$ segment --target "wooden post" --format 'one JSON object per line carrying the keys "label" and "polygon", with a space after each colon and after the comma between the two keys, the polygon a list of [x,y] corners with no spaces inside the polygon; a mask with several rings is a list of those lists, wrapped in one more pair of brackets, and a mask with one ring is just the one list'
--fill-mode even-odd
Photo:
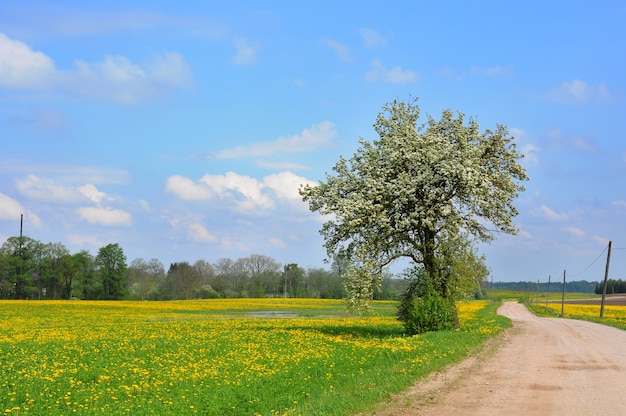
{"label": "wooden post", "polygon": [[562,318],[564,315],[564,302],[566,286],[566,270],[564,270],[563,277],[562,297],[562,301],[561,316]]}
{"label": "wooden post", "polygon": [[600,313],[600,317],[603,318],[604,316],[604,310],[606,293],[607,287],[609,270],[610,260],[612,241],[609,241],[608,246],[607,258],[605,270],[604,282],[603,286],[602,297]]}

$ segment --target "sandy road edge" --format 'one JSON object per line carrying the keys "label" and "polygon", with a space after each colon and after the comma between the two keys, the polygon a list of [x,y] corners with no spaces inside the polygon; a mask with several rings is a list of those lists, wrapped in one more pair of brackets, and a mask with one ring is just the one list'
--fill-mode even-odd
{"label": "sandy road edge", "polygon": [[370,413],[360,413],[356,416],[374,415],[379,416],[392,416],[400,414],[411,414],[423,406],[435,404],[437,400],[443,398],[445,394],[458,388],[460,382],[467,375],[479,368],[483,362],[495,354],[510,337],[523,331],[518,327],[513,326],[503,330],[500,334],[487,340],[471,351],[468,357],[457,363],[446,367],[417,380],[415,384],[400,393],[381,403]]}

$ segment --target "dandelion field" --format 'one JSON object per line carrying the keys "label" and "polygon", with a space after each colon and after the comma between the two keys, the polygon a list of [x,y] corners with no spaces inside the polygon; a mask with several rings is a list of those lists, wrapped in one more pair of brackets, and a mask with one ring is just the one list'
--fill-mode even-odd
{"label": "dandelion field", "polygon": [[[626,305],[605,305],[604,317],[600,319],[600,307],[599,303],[589,304],[580,303],[572,304],[565,303],[563,309],[564,313],[563,317],[573,319],[585,320],[603,324],[626,330]],[[546,316],[561,316],[561,303],[549,303],[546,308],[545,304],[533,304],[529,305],[530,309],[536,314]]]}
{"label": "dandelion field", "polygon": [[216,415],[332,415],[351,414],[368,409],[411,384],[420,376],[463,358],[485,339],[496,334],[510,323],[506,319],[495,315],[496,304],[481,301],[458,304],[463,329],[406,337],[402,336],[402,325],[394,318],[395,302],[374,302],[375,316],[357,317],[346,315],[342,301],[298,299],[221,299],[215,300],[168,302],[0,301],[0,411],[7,415],[39,414],[56,415],[80,414],[179,415],[193,414]]}

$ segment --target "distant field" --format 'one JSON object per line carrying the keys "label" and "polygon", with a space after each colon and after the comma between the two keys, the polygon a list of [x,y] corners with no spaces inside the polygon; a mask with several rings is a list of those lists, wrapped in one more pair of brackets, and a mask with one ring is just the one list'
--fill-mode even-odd
{"label": "distant field", "polygon": [[[520,291],[498,290],[487,290],[488,297],[504,301],[518,300],[522,299],[525,301],[530,300],[538,302],[544,301],[545,303],[546,298],[550,301],[561,301],[562,297],[562,292],[555,286],[554,291],[548,292]],[[600,299],[602,295],[598,295],[589,293],[565,293],[565,301],[572,301],[584,299]]]}
{"label": "distant field", "polygon": [[541,302],[529,304],[530,309],[536,314],[546,316],[561,316],[561,309],[564,313],[562,317],[567,318],[585,320],[603,324],[626,330],[626,296],[621,295],[607,295],[605,300],[604,317],[600,318],[601,300],[601,295],[588,299],[582,299],[566,300],[564,304],[560,302],[550,301],[547,305],[546,309],[546,302]]}
{"label": "distant field", "polygon": [[64,415],[73,414],[184,415],[188,414],[223,415],[347,415],[370,409],[391,394],[401,391],[421,376],[463,358],[485,339],[498,333],[510,321],[495,315],[496,304],[482,301],[460,304],[461,329],[404,338],[401,324],[394,318],[396,302],[374,302],[376,316],[358,317],[347,315],[342,301],[287,299],[233,299],[173,302],[0,301],[0,412],[9,415]]}

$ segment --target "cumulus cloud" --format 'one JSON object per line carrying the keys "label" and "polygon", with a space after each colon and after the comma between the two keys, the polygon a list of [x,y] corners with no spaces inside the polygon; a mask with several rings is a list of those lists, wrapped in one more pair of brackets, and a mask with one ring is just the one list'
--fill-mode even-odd
{"label": "cumulus cloud", "polygon": [[87,184],[78,188],[79,192],[85,197],[89,200],[94,203],[99,207],[104,199],[109,199],[104,192],[98,190],[97,187],[91,184]]}
{"label": "cumulus cloud", "polygon": [[17,188],[20,193],[30,199],[38,201],[69,203],[77,203],[83,201],[91,201],[99,207],[104,200],[113,200],[101,191],[94,184],[87,184],[79,186],[70,186],[58,183],[49,179],[44,179],[32,174],[22,179],[16,181]]}
{"label": "cumulus cloud", "polygon": [[111,208],[91,207],[80,207],[76,211],[81,219],[86,221],[91,224],[109,226],[132,226],[132,217],[128,212],[121,210]]}
{"label": "cumulus cloud", "polygon": [[359,30],[359,33],[366,47],[371,47],[382,46],[387,44],[387,39],[376,31],[371,29],[364,28]]}
{"label": "cumulus cloud", "polygon": [[22,179],[16,181],[17,188],[20,193],[30,199],[38,201],[54,202],[73,203],[80,201],[83,195],[78,189],[58,184],[51,180],[42,178],[31,174]]}
{"label": "cumulus cloud", "polygon": [[253,64],[257,62],[257,55],[259,48],[259,44],[257,43],[251,42],[243,38],[237,38],[233,40],[233,45],[235,46],[236,52],[232,60],[233,63],[237,65],[248,65]]}
{"label": "cumulus cloud", "polygon": [[139,65],[122,56],[107,56],[102,62],[88,63],[80,60],[75,62],[75,70],[61,72],[59,85],[62,89],[70,92],[78,96],[130,105],[159,98],[175,89],[189,87],[192,82],[191,70],[178,53],[165,53],[154,57],[151,61],[144,65]]}
{"label": "cumulus cloud", "polygon": [[286,171],[267,176],[262,181],[252,177],[231,172],[221,175],[215,175],[207,174],[195,182],[191,179],[178,176],[170,177],[167,182],[166,188],[183,200],[210,200],[214,198],[219,199],[224,205],[232,205],[238,210],[248,212],[256,212],[260,210],[271,210],[281,201],[293,206],[304,205],[299,195],[298,190],[301,184],[313,184],[315,182]]}
{"label": "cumulus cloud", "polygon": [[29,210],[25,210],[23,206],[16,200],[4,194],[0,193],[0,220],[5,220],[10,221],[19,220],[22,214],[24,215],[27,222],[36,227],[41,226],[41,220],[35,213]]}
{"label": "cumulus cloud", "polygon": [[207,200],[211,198],[212,194],[211,190],[204,185],[196,183],[190,179],[179,175],[175,175],[168,178],[166,182],[166,190],[173,193],[183,200],[188,201],[194,201]]}
{"label": "cumulus cloud", "polygon": [[352,54],[349,48],[345,45],[330,38],[326,38],[322,40],[325,45],[334,52],[341,61],[347,62],[351,62],[353,59]]}
{"label": "cumulus cloud", "polygon": [[256,179],[245,175],[240,175],[233,172],[228,172],[224,175],[213,175],[207,174],[202,177],[199,182],[206,184],[212,191],[222,199],[234,199],[238,201],[237,205],[240,210],[269,209],[274,207],[274,203],[270,197],[263,193],[263,184]]}
{"label": "cumulus cloud", "polygon": [[181,55],[171,52],[156,55],[147,63],[140,65],[123,56],[107,56],[100,62],[90,63],[80,60],[76,60],[73,68],[64,70],[57,69],[52,59],[41,52],[32,50],[27,44],[11,39],[0,32],[0,87],[24,89],[52,90],[92,99],[108,101],[129,105],[156,99],[166,95],[175,89],[189,87],[192,83],[192,72]]}
{"label": "cumulus cloud", "polygon": [[403,67],[398,66],[391,69],[387,69],[380,60],[375,60],[372,64],[369,72],[366,73],[365,78],[366,80],[372,82],[379,81],[396,84],[400,84],[413,83],[419,81],[419,73],[406,69],[401,68]]}
{"label": "cumulus cloud", "polygon": [[107,226],[130,226],[132,223],[131,215],[125,211],[102,206],[104,201],[113,201],[114,199],[98,189],[94,184],[88,184],[71,186],[60,184],[48,179],[43,179],[35,175],[28,175],[28,176],[16,182],[18,191],[27,198],[37,201],[44,202],[51,202],[65,204],[77,204],[89,202],[96,206],[82,207],[75,209],[81,219],[93,224],[97,224]]}
{"label": "cumulus cloud", "polygon": [[0,220],[12,220],[19,219],[24,210],[21,204],[17,201],[4,194],[0,193]]}
{"label": "cumulus cloud", "polygon": [[301,202],[302,198],[299,193],[299,189],[301,185],[315,185],[316,183],[303,177],[296,175],[288,171],[286,171],[266,176],[263,181],[264,185],[273,190],[278,197],[293,202]]}
{"label": "cumulus cloud", "polygon": [[610,96],[607,86],[603,83],[596,86],[591,85],[584,81],[579,79],[576,79],[570,82],[564,82],[558,87],[553,89],[544,96],[548,100],[562,103],[580,105],[592,101],[605,101],[609,100]]}
{"label": "cumulus cloud", "polygon": [[256,157],[265,156],[277,153],[292,153],[313,150],[328,146],[333,138],[337,137],[337,132],[333,123],[329,121],[324,121],[320,123],[303,130],[301,134],[288,137],[280,137],[274,141],[255,143],[248,146],[241,146],[223,150],[217,154],[217,157],[223,159],[229,159],[247,157],[251,156]]}
{"label": "cumulus cloud", "polygon": [[40,52],[32,50],[29,46],[22,42],[11,39],[2,33],[0,33],[0,86],[9,88],[30,89],[36,89],[48,86],[54,76],[55,70],[55,66],[52,60],[44,54]]}
{"label": "cumulus cloud", "polygon": [[214,242],[218,239],[208,231],[203,225],[198,223],[194,223],[189,226],[188,233],[189,238],[193,241],[210,243]]}

